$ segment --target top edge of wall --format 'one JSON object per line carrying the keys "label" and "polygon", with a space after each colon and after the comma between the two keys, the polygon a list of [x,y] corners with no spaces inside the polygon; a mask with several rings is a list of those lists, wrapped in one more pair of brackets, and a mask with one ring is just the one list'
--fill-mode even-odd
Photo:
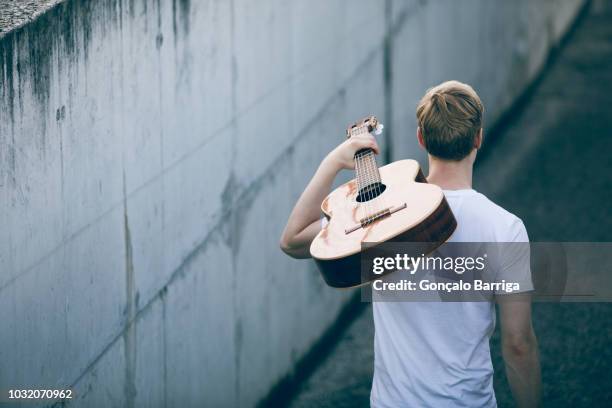
{"label": "top edge of wall", "polygon": [[0,40],[10,33],[23,27],[32,22],[59,4],[65,2],[66,0],[0,0]]}

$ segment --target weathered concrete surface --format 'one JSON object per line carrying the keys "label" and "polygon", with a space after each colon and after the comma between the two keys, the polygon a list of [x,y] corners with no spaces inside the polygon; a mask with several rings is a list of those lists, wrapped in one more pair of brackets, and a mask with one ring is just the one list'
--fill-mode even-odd
{"label": "weathered concrete surface", "polygon": [[540,2],[473,0],[457,5],[456,1],[310,1],[68,0],[0,39],[0,340],[0,387],[75,387],[75,406],[252,406],[281,379],[333,321],[350,294],[326,288],[310,262],[291,261],[277,250],[277,240],[290,208],[323,155],[342,139],[343,125],[369,112],[379,115],[389,128],[382,146],[393,147],[386,157],[418,156],[413,141],[415,103],[424,90],[442,79],[455,78],[473,83],[484,97],[493,121],[532,78],[582,2],[578,0]]}
{"label": "weathered concrete surface", "polygon": [[0,37],[4,34],[33,20],[46,11],[58,3],[64,0],[0,0]]}
{"label": "weathered concrete surface", "polygon": [[[497,137],[491,149],[477,161],[475,187],[503,206],[523,218],[532,241],[591,242],[610,242],[612,238],[612,219],[608,204],[612,191],[612,164],[610,160],[612,115],[612,4],[604,0],[593,2],[593,6],[523,109]],[[534,305],[533,321],[538,340],[542,367],[544,407],[607,407],[612,399],[610,373],[612,369],[612,351],[609,346],[612,320],[612,303],[539,303]],[[302,386],[291,404],[291,408],[312,407],[368,407],[373,370],[373,343],[374,329],[371,310],[369,306],[341,338],[332,354]],[[499,407],[515,407],[505,376],[500,344],[499,324],[491,342],[496,393]]]}

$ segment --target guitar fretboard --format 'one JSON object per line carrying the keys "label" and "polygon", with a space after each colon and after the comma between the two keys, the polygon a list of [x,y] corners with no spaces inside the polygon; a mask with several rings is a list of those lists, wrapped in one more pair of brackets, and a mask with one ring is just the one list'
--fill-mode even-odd
{"label": "guitar fretboard", "polygon": [[358,152],[355,156],[355,163],[356,177],[360,191],[365,188],[373,184],[380,183],[381,179],[373,149],[365,149]]}

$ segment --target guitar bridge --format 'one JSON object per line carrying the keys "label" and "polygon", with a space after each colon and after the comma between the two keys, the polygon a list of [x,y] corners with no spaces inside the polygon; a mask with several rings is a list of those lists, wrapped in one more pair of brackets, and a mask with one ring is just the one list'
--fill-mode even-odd
{"label": "guitar bridge", "polygon": [[390,207],[379,211],[369,216],[365,217],[360,220],[360,224],[358,224],[348,229],[345,229],[345,234],[349,234],[361,228],[364,228],[370,225],[379,220],[387,217],[396,212],[406,208],[408,204],[404,203],[402,205],[395,207]]}

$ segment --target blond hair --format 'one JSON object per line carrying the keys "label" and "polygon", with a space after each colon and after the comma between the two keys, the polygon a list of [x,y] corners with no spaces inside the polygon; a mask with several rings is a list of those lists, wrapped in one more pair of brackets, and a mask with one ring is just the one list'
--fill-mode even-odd
{"label": "blond hair", "polygon": [[471,86],[457,81],[448,81],[428,90],[417,106],[416,117],[423,137],[426,150],[432,155],[441,159],[458,161],[467,156],[473,150],[475,139],[482,127],[483,113],[484,109],[480,98]]}

